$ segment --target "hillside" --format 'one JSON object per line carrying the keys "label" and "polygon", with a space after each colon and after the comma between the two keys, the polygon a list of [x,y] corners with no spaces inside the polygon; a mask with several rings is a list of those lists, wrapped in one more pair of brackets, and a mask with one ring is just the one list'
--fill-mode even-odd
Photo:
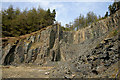
{"label": "hillside", "polygon": [[[36,77],[40,78],[43,76],[36,76],[39,74],[36,72],[31,71],[28,75],[19,75],[14,76],[15,74],[13,73],[20,74],[20,71],[16,73],[13,69],[13,71],[10,70],[11,68],[16,69],[18,66],[18,68],[22,66],[22,68],[27,67],[35,68],[36,67],[53,67],[46,71],[40,74],[46,75],[51,78],[79,78],[83,77],[88,78],[100,78],[100,77],[104,78],[109,77],[111,78],[120,77],[120,76],[116,75],[119,71],[118,64],[120,59],[119,56],[118,46],[119,40],[118,36],[120,31],[119,27],[120,23],[120,11],[119,9],[116,13],[105,19],[99,21],[87,27],[77,31],[62,31],[62,30],[59,24],[53,25],[36,32],[18,37],[10,37],[2,38],[2,58],[1,58],[3,66],[10,66],[9,69],[4,68],[3,71],[3,76],[4,78],[12,76],[13,77]],[[27,71],[23,71],[22,73],[28,73]],[[9,70],[12,74],[7,74],[9,73]],[[31,74],[37,74],[32,76]],[[15,66],[17,67],[12,67]]]}

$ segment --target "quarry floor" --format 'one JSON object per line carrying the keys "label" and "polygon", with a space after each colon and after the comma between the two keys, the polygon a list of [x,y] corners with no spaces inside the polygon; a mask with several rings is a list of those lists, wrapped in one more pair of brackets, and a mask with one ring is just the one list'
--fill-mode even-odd
{"label": "quarry floor", "polygon": [[5,78],[49,78],[49,70],[54,67],[24,67],[20,66],[18,67],[10,66],[6,66],[2,68],[2,77]]}
{"label": "quarry floor", "polygon": [[[52,71],[55,71],[54,67],[30,67],[26,66],[28,67],[22,66],[17,67],[13,66],[3,66],[2,68],[1,66],[2,72],[2,78],[50,78],[50,73],[51,75]],[[107,78],[104,76],[108,75],[109,78],[115,78],[116,76],[120,78],[120,75],[118,63],[116,63],[113,65],[104,72],[102,74],[98,75],[94,75],[90,77],[86,77],[89,78],[101,78],[99,77],[103,78]],[[79,78],[81,76],[76,72],[75,71],[76,75],[75,73],[75,78]],[[59,74],[57,71],[56,74]]]}

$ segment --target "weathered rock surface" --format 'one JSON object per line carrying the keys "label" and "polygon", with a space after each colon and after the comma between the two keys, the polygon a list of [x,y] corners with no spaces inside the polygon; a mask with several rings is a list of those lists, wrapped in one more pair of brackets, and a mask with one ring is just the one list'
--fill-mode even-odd
{"label": "weathered rock surface", "polygon": [[[2,39],[3,43],[2,44],[2,52],[1,63],[4,65],[12,65],[17,66],[25,64],[30,64],[36,66],[36,65],[51,66],[57,66],[50,71],[50,77],[71,78],[76,77],[92,77],[94,76],[101,77],[102,73],[106,71],[110,66],[114,64],[120,60],[119,56],[118,45],[119,40],[118,36],[120,21],[120,10],[118,10],[115,14],[103,20],[102,20],[90,25],[90,26],[80,30],[76,31],[67,31],[69,32],[62,31],[60,26],[56,24],[57,25],[50,26],[46,28],[36,32],[26,35],[18,37],[8,38],[6,38]],[[118,31],[117,34],[113,32]]]}
{"label": "weathered rock surface", "polygon": [[[60,26],[59,25],[55,25],[42,30],[37,32],[16,38],[13,38],[3,39],[2,52],[2,64],[6,65],[10,64],[15,65],[25,63],[31,63],[42,64],[46,62],[47,61],[53,61],[68,60],[72,59],[74,56],[79,55],[78,52],[81,52],[81,54],[85,51],[79,51],[79,47],[82,42],[84,43],[84,41],[95,40],[100,37],[101,37],[119,26],[118,24],[120,17],[120,10],[113,15],[112,16],[91,25],[90,26],[78,31],[65,32],[61,30]],[[107,53],[106,53],[102,55],[100,55],[102,59],[103,58],[107,57]],[[109,45],[107,49],[106,47],[106,50],[110,50]],[[107,41],[105,41],[106,43],[107,45]],[[102,46],[103,45],[99,46],[102,47]],[[73,57],[71,57],[72,55]]]}

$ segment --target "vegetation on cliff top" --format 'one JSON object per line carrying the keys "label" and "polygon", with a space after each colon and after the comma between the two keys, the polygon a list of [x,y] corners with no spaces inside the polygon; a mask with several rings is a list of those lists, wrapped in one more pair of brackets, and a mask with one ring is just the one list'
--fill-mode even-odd
{"label": "vegetation on cliff top", "polygon": [[[12,5],[10,6],[9,7],[9,8],[5,10],[6,9],[2,10],[2,37],[14,37],[22,35],[28,34],[32,32],[34,32],[46,27],[47,26],[53,25],[55,20],[56,13],[55,8],[51,13],[50,9],[46,10],[43,9],[39,7],[38,9],[34,8],[33,8],[29,10],[26,9],[22,11],[21,12],[19,8],[14,9]],[[71,22],[68,24],[66,24],[66,27],[63,27],[62,25],[62,30],[67,31],[76,30],[81,29],[88,26],[89,25],[105,18],[112,15],[113,14],[119,9],[120,9],[120,2],[114,2],[113,4],[108,7],[109,12],[106,12],[105,16],[103,17],[99,16],[99,18],[95,13],[91,12],[88,12],[85,18],[82,14],[72,22]]]}
{"label": "vegetation on cliff top", "polygon": [[39,7],[38,9],[34,8],[33,8],[30,10],[25,9],[24,11],[20,11],[20,9],[19,8],[15,9],[14,9],[12,5],[10,6],[9,7],[9,8],[5,10],[2,10],[2,37],[13,37],[23,35],[28,34],[32,32],[40,30],[40,29],[50,25],[54,24],[56,12],[55,9],[51,12],[49,8],[48,10],[43,10],[43,9]]}
{"label": "vegetation on cliff top", "polygon": [[63,28],[63,30],[68,31],[72,30],[76,30],[81,29],[88,26],[89,25],[98,21],[104,19],[109,16],[110,16],[116,12],[116,11],[120,9],[120,1],[118,2],[114,2],[111,6],[110,4],[108,8],[109,12],[106,12],[105,16],[103,17],[99,16],[98,18],[96,14],[92,12],[88,12],[85,18],[84,15],[80,14],[80,16],[74,20],[75,21],[68,23],[70,24],[66,24],[66,27],[68,28]]}

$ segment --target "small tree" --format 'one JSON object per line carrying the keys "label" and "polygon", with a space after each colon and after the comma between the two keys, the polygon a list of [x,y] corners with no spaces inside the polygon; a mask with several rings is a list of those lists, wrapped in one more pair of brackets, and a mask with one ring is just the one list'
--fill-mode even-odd
{"label": "small tree", "polygon": [[108,12],[106,12],[105,17],[108,17]]}

